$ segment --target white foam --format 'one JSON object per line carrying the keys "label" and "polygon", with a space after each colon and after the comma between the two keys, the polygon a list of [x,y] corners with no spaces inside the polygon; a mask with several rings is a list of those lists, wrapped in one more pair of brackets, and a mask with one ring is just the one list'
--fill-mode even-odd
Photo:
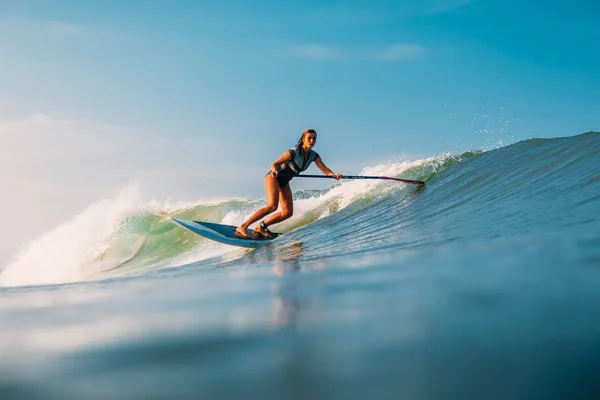
{"label": "white foam", "polygon": [[[326,203],[335,202],[334,208],[338,211],[348,206],[360,198],[377,190],[381,190],[381,193],[392,190],[403,183],[389,181],[356,179],[358,180],[341,180],[339,184],[320,196],[294,201],[294,216],[277,226],[279,231],[286,231],[294,226],[309,213],[317,213],[317,218],[320,219],[330,215],[330,207],[323,207]],[[414,161],[392,162],[365,167],[359,175],[386,176],[397,176],[409,169],[434,160],[436,158],[430,158]],[[224,218],[222,224],[239,225],[260,207],[267,203],[265,199],[262,205],[257,205],[255,209],[230,211]]]}
{"label": "white foam", "polygon": [[[131,260],[145,243],[142,237],[130,238],[124,243],[116,243],[109,239],[120,227],[125,218],[143,212],[150,212],[164,216],[165,221],[171,216],[201,205],[213,205],[235,200],[230,199],[189,202],[167,200],[163,202],[155,201],[145,202],[140,199],[140,193],[136,186],[129,186],[122,189],[114,198],[102,200],[91,204],[78,215],[33,241],[10,260],[7,266],[0,274],[0,286],[19,286],[68,283],[98,278],[98,274]],[[343,180],[338,184],[318,197],[296,200],[294,204],[294,217],[278,226],[280,231],[288,231],[305,222],[301,220],[309,215],[318,219],[329,215],[331,210],[341,210],[367,194],[383,193],[403,184],[389,181],[367,180]],[[244,250],[206,240],[190,251],[169,259],[151,261],[141,268],[165,268],[187,264],[215,257],[233,259],[244,255]],[[426,159],[420,161],[381,164],[364,168],[361,175],[383,175],[398,176],[408,169],[434,160]],[[225,224],[238,225],[267,202],[261,199],[249,202],[243,208],[229,211],[220,222]],[[104,258],[97,256],[102,253]]]}
{"label": "white foam", "polygon": [[139,192],[135,186],[125,187],[114,199],[105,199],[92,204],[75,217],[35,240],[13,257],[0,275],[0,286],[18,286],[61,283],[78,281],[87,279],[85,267],[90,255],[101,240],[111,234],[118,226],[118,222],[124,217],[140,209]]}

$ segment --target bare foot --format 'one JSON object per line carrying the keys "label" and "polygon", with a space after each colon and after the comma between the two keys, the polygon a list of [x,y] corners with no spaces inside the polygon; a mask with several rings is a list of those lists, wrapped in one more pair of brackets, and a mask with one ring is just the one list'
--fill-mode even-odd
{"label": "bare foot", "polygon": [[254,235],[257,236],[262,236],[266,238],[273,238],[274,236],[271,232],[262,228],[261,225],[257,225],[254,229]]}
{"label": "bare foot", "polygon": [[253,233],[253,234],[256,238],[257,237],[265,236],[265,235],[262,231],[259,225],[258,225],[254,228]]}
{"label": "bare foot", "polygon": [[247,232],[247,228],[244,228],[240,226],[236,228],[235,233],[237,237],[247,239],[251,239],[251,238]]}

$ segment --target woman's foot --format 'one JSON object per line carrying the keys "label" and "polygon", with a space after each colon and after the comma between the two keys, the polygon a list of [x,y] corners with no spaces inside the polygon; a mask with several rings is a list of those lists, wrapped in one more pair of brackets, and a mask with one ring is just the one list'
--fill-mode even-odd
{"label": "woman's foot", "polygon": [[241,226],[236,228],[235,233],[237,237],[247,239],[251,239],[251,238],[247,231],[247,228]]}
{"label": "woman's foot", "polygon": [[255,236],[260,235],[267,238],[274,238],[277,236],[272,232],[271,232],[263,221],[258,225],[254,228],[254,232]]}

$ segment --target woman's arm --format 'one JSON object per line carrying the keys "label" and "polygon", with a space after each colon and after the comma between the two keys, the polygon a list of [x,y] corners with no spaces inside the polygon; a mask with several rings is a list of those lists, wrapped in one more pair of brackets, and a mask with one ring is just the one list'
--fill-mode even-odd
{"label": "woman's arm", "polygon": [[337,174],[331,171],[323,162],[320,156],[319,156],[314,161],[317,166],[325,175],[330,176],[334,176],[336,180],[339,180],[342,176],[342,174]]}
{"label": "woman's arm", "polygon": [[284,152],[281,157],[274,162],[272,163],[271,168],[272,174],[275,178],[277,175],[277,169],[276,171],[277,166],[284,164],[292,160],[292,157],[289,151]]}

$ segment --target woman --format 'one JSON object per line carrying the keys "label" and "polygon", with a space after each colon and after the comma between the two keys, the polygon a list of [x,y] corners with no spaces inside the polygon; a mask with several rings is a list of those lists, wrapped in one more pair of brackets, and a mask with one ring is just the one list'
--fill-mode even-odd
{"label": "woman", "polygon": [[295,147],[291,148],[271,165],[271,171],[265,177],[265,184],[268,204],[254,213],[248,220],[236,228],[236,236],[243,238],[252,238],[247,231],[249,226],[260,219],[277,210],[279,203],[282,211],[273,215],[268,219],[260,223],[254,230],[254,237],[259,235],[271,238],[275,236],[267,227],[283,221],[293,216],[293,206],[292,193],[289,182],[294,176],[307,169],[313,160],[318,167],[326,176],[334,176],[338,181],[343,175],[334,173],[325,165],[318,154],[312,149],[316,143],[317,135],[315,129],[306,129]]}

